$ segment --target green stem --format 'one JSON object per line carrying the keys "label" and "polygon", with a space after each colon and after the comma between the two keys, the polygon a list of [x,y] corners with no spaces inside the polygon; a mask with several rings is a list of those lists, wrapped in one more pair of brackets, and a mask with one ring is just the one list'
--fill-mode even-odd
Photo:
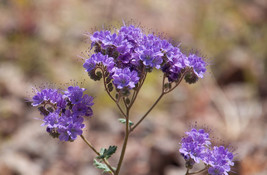
{"label": "green stem", "polygon": [[[80,136],[85,143],[99,156],[100,154],[92,145],[87,139],[84,139],[86,138],[82,135],[80,135]],[[115,172],[114,170],[108,162],[107,160],[103,159],[102,158],[103,161],[108,167],[112,172],[111,174],[113,175]]]}
{"label": "green stem", "polygon": [[116,170],[115,175],[118,175],[120,171],[121,166],[123,161],[126,149],[129,136],[129,110],[131,109],[127,108],[126,120],[125,129],[125,134],[124,141],[122,149],[119,160]]}

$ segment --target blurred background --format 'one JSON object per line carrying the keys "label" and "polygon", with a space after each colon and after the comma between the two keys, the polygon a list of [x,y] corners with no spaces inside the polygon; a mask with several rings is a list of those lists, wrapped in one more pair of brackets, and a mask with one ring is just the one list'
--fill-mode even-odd
{"label": "blurred background", "polygon": [[[71,0],[0,0],[0,175],[92,175],[102,173],[91,165],[95,154],[79,139],[72,143],[63,143],[50,137],[45,131],[45,127],[41,127],[41,117],[36,109],[31,107],[27,99],[32,98],[32,87],[51,86],[63,88],[70,84],[78,83],[87,89],[87,94],[95,96],[94,116],[86,121],[85,137],[98,149],[112,145],[119,146],[117,154],[109,161],[115,166],[123,139],[123,125],[116,120],[120,117],[119,111],[108,97],[101,83],[90,80],[82,66],[83,60],[77,57],[91,47],[83,33],[90,32],[110,26],[120,27],[123,20],[130,24],[141,25],[146,31],[164,33],[165,37],[180,43],[185,51],[198,50],[206,57],[209,63],[209,69],[205,77],[193,85],[189,85],[184,82],[170,94],[166,95],[156,108],[152,111],[148,117],[131,136],[121,174],[134,175],[180,175],[185,174],[184,161],[178,152],[180,139],[191,126],[197,122],[198,129],[203,127],[209,129],[215,143],[230,146],[236,156],[236,162],[231,174],[250,175],[267,175],[267,13],[267,0],[225,0],[221,1],[205,0]],[[160,93],[161,74],[159,72],[149,76],[131,113],[131,119],[134,123],[150,106]]]}

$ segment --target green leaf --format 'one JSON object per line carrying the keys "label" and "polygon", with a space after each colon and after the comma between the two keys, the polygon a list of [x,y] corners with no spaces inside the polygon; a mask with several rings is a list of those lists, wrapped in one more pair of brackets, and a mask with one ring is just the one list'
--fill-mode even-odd
{"label": "green leaf", "polygon": [[102,159],[107,159],[111,157],[111,155],[115,153],[117,149],[117,146],[109,146],[109,148],[107,149],[101,148],[100,153],[100,155],[95,158]]}
{"label": "green leaf", "polygon": [[102,172],[104,173],[108,173],[112,172],[106,164],[99,162],[95,159],[94,158],[94,162],[93,165],[97,168],[104,171]]}
{"label": "green leaf", "polygon": [[[117,119],[120,120],[118,121],[124,124],[126,123],[126,119],[122,118]],[[129,120],[129,126],[131,126],[135,124],[133,122]]]}

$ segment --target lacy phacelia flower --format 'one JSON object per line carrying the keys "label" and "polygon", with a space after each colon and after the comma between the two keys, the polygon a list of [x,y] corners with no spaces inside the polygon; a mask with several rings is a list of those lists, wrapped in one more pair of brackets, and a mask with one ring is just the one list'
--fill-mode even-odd
{"label": "lacy phacelia flower", "polygon": [[39,106],[38,108],[41,113],[44,117],[42,126],[47,126],[47,132],[52,136],[58,138],[62,141],[72,141],[76,139],[78,135],[82,135],[82,129],[86,126],[83,124],[84,116],[92,116],[93,112],[91,108],[93,104],[93,98],[84,93],[85,89],[77,86],[70,86],[67,91],[62,91],[55,89],[44,89],[36,94],[32,99],[32,106]]}
{"label": "lacy phacelia flower", "polygon": [[91,59],[87,59],[83,65],[83,67],[87,70],[85,71],[89,72],[95,69],[96,65],[101,63],[106,67],[108,71],[111,71],[112,70],[114,66],[114,62],[113,58],[108,56],[109,55],[104,55],[101,53],[96,53],[98,54],[93,54],[91,57]]}
{"label": "lacy phacelia flower", "polygon": [[197,77],[202,78],[203,78],[203,76],[206,71],[206,62],[203,61],[201,57],[200,57],[195,54],[190,54],[187,59],[187,66],[193,68],[193,70]]}
{"label": "lacy phacelia flower", "polygon": [[[138,78],[143,77],[144,72],[149,72],[154,68],[161,69],[170,82],[178,81],[183,73],[187,73],[187,82],[194,83],[199,78],[203,78],[203,75],[206,71],[206,64],[203,59],[195,54],[190,54],[187,56],[181,52],[178,46],[176,47],[166,40],[152,34],[146,34],[139,28],[132,25],[128,26],[123,26],[118,30],[113,33],[110,30],[98,31],[89,36],[92,42],[91,47],[95,49],[95,53],[88,58],[83,65],[87,72],[90,72],[96,68],[96,65],[103,66],[109,74],[113,74],[116,69],[130,69],[131,72],[136,70]],[[121,83],[116,84],[117,80],[113,82],[117,89],[121,89]],[[121,75],[121,79],[123,79],[130,75]],[[132,89],[135,85],[127,86],[128,89]],[[90,75],[93,80],[95,76]],[[99,77],[94,80],[98,80],[102,77]]]}
{"label": "lacy phacelia flower", "polygon": [[195,163],[200,163],[200,161],[204,162],[207,167],[209,167],[208,172],[211,175],[228,175],[228,173],[231,169],[232,168],[230,167],[234,165],[233,158],[234,158],[233,153],[223,146],[216,146],[212,147],[210,141],[209,134],[204,131],[203,129],[197,130],[193,128],[190,132],[186,132],[187,136],[182,139],[180,145],[181,143],[181,149],[180,147],[179,151],[184,158],[186,162],[186,167],[190,169],[192,168]]}
{"label": "lacy phacelia flower", "polygon": [[186,134],[187,136],[182,139],[181,143],[181,147],[179,150],[181,154],[185,157],[189,157],[195,161],[193,162],[199,163],[201,159],[202,160],[209,154],[209,150],[208,148],[211,143],[210,141],[209,134],[204,131],[203,129],[197,130],[193,128],[190,132],[186,132]]}
{"label": "lacy phacelia flower", "polygon": [[123,89],[125,87],[129,87],[129,89],[130,89],[134,88],[136,83],[138,83],[139,79],[139,78],[136,71],[130,71],[129,67],[124,69],[116,69],[113,74],[112,77],[114,79],[113,82],[115,84],[118,89]]}
{"label": "lacy phacelia flower", "polygon": [[209,169],[209,174],[214,175],[216,175],[220,173],[226,175],[228,175],[228,173],[231,169],[231,167],[229,167],[234,165],[233,158],[234,157],[232,153],[228,151],[228,149],[223,146],[218,146],[220,147],[214,146],[212,152],[211,150],[211,154],[208,157],[208,163],[211,167]]}

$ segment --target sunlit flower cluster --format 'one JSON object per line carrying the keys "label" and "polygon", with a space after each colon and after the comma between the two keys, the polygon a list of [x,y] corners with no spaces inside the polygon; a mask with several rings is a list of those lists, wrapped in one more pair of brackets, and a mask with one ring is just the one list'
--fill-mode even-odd
{"label": "sunlit flower cluster", "polygon": [[228,175],[228,173],[231,169],[232,168],[230,167],[234,165],[233,158],[234,158],[233,153],[223,146],[212,146],[210,141],[209,134],[207,133],[202,129],[196,130],[198,129],[193,128],[190,132],[186,132],[186,137],[184,137],[181,141],[181,147],[179,151],[184,158],[186,162],[187,168],[191,169],[195,163],[200,163],[200,161],[204,162],[207,167],[209,167],[207,172],[211,175]]}
{"label": "sunlit flower cluster", "polygon": [[202,57],[192,53],[187,56],[186,54],[182,53],[178,46],[174,46],[168,41],[153,34],[146,34],[139,28],[132,25],[128,26],[124,26],[112,33],[110,30],[97,31],[90,35],[89,36],[92,43],[90,48],[94,48],[95,53],[91,55],[85,60],[84,67],[92,79],[98,80],[102,77],[94,78],[95,69],[100,67],[109,73],[110,78],[114,80],[113,83],[117,89],[127,88],[128,89],[133,89],[141,78],[145,72],[151,72],[154,68],[159,69],[163,72],[170,82],[178,81],[182,73],[186,72],[186,81],[193,84],[199,78],[203,78],[203,75],[206,71],[206,63]]}
{"label": "sunlit flower cluster", "polygon": [[40,113],[44,116],[42,126],[47,125],[47,131],[50,135],[54,137],[58,137],[62,141],[72,141],[76,139],[78,135],[81,135],[83,131],[81,130],[86,126],[83,124],[84,120],[83,116],[92,116],[93,112],[91,108],[93,104],[93,98],[84,93],[85,89],[77,86],[71,86],[65,91],[61,91],[57,89],[44,89],[38,92],[33,96],[32,101],[32,106],[38,106]]}

